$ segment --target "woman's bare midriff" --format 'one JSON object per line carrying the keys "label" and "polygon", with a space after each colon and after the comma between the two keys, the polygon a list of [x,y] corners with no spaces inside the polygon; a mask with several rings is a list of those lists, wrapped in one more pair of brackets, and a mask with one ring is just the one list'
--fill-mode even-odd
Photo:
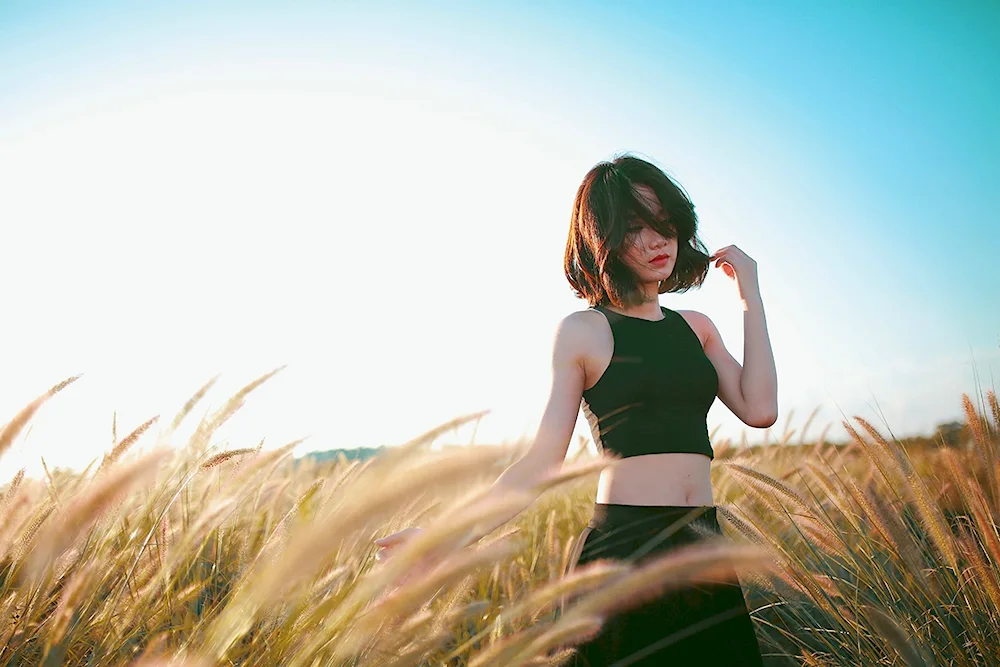
{"label": "woman's bare midriff", "polygon": [[598,485],[596,501],[602,503],[637,505],[689,506],[710,506],[714,504],[710,477],[711,461],[706,455],[691,453],[664,453],[637,456],[620,459],[611,467],[602,471]]}

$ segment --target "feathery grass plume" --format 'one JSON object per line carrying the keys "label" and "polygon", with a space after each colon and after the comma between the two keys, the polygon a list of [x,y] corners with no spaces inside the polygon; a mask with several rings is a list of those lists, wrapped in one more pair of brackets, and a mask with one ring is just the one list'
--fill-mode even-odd
{"label": "feathery grass plume", "polygon": [[238,505],[235,498],[225,497],[212,503],[206,503],[195,519],[187,526],[181,534],[180,539],[172,549],[166,560],[164,567],[165,572],[175,572],[190,555],[195,546],[201,545],[207,533],[218,527],[221,516],[226,514]]}
{"label": "feathery grass plume", "polygon": [[[457,607],[442,614],[435,614],[430,610],[417,614],[400,629],[399,636],[388,633],[382,633],[375,639],[384,640],[391,637],[396,640],[385,647],[382,642],[367,656],[358,663],[360,667],[367,665],[374,667],[410,667],[427,661],[429,656],[433,652],[442,650],[452,639],[452,630],[483,614],[488,605],[485,601],[478,600],[461,607]],[[437,664],[448,664],[444,660]]]}
{"label": "feathery grass plume", "polygon": [[[805,445],[806,434],[819,411],[819,406],[816,406],[810,413],[801,427],[798,444],[801,446]],[[822,441],[818,443],[822,446]]]}
{"label": "feathery grass plume", "polygon": [[[236,488],[244,488],[258,483],[254,478],[259,475],[266,479],[272,475],[285,461],[296,447],[306,439],[300,438],[275,449],[259,452],[254,456],[246,461],[239,470],[234,470],[230,485]],[[271,468],[265,471],[267,467]]]}
{"label": "feathery grass plume", "polygon": [[987,390],[987,401],[990,406],[993,419],[993,428],[994,432],[1000,434],[1000,403],[997,398],[996,393],[992,390]]}
{"label": "feathery grass plume", "polygon": [[853,419],[862,426],[867,433],[876,443],[887,459],[894,461],[904,474],[909,475],[913,473],[913,468],[910,460],[905,451],[898,442],[894,439],[890,441],[886,438],[871,424],[865,419],[859,416],[854,416]]}
{"label": "feathery grass plume", "polygon": [[[852,476],[846,476],[842,481],[855,504],[860,508],[869,526],[873,527],[891,549],[898,554],[900,550],[900,546],[897,542],[892,532],[868,497]],[[812,466],[812,462],[806,464]]]}
{"label": "feathery grass plume", "polygon": [[488,565],[505,559],[515,552],[517,546],[505,541],[480,549],[468,549],[446,557],[432,569],[421,576],[412,578],[356,615],[350,622],[352,627],[345,640],[338,641],[334,651],[334,658],[348,658],[361,650],[369,637],[383,627],[392,627],[427,603],[438,590]]}
{"label": "feathery grass plume", "polygon": [[891,616],[884,610],[872,605],[861,605],[866,617],[879,634],[908,667],[931,667],[937,663],[928,657],[919,645],[914,642],[914,633],[903,630]]}
{"label": "feathery grass plume", "polygon": [[55,482],[48,467],[44,457],[40,457],[44,473],[45,473],[48,485],[47,484],[47,489],[54,503],[57,507],[61,505],[60,500],[55,488]]}
{"label": "feathery grass plume", "polygon": [[171,531],[169,513],[165,511],[159,522],[157,533],[157,553],[160,565],[162,567],[170,550],[171,536]]}
{"label": "feathery grass plume", "polygon": [[834,485],[831,479],[837,480],[842,488],[844,484],[843,479],[829,463],[823,460],[829,471],[822,470],[815,461],[806,461],[803,477],[809,485],[817,486],[822,495],[821,508],[825,511],[836,510],[836,515],[848,524],[850,528],[856,532],[860,532],[861,528],[855,519],[853,509],[846,501],[845,495],[841,489]]}
{"label": "feathery grass plume", "polygon": [[835,663],[829,661],[829,659],[816,654],[805,649],[801,649],[800,656],[802,660],[802,667],[833,667]]}
{"label": "feathery grass plume", "polygon": [[[250,575],[254,584],[241,586],[222,612],[213,622],[206,635],[205,651],[220,660],[232,644],[249,629],[252,620],[262,606],[302,579],[311,575],[350,534],[387,516],[412,497],[464,479],[483,470],[484,465],[492,465],[496,454],[474,446],[458,453],[452,453],[421,469],[406,471],[405,476],[388,474],[376,484],[354,489],[344,494],[345,502],[338,506],[328,507],[308,529],[298,531],[290,540],[282,557]],[[419,549],[428,547],[428,540],[417,538],[398,548],[401,552],[387,562],[382,570],[391,574],[392,578],[369,583],[352,591],[352,605],[358,609],[380,589],[403,574],[398,564],[403,557],[414,558],[421,556]],[[427,530],[430,536],[441,540],[443,531]],[[462,522],[452,522],[464,532],[470,528]]]}
{"label": "feathery grass plume", "polygon": [[20,516],[22,508],[26,507],[31,503],[27,495],[23,493],[16,497],[12,505],[0,514],[0,562],[6,556],[11,544],[11,539],[10,535],[16,526],[16,519]]}
{"label": "feathery grass plume", "polygon": [[551,651],[569,645],[575,645],[588,640],[597,635],[604,623],[605,619],[599,615],[574,617],[564,623],[555,623],[548,627],[543,627],[543,631],[535,637],[529,639],[514,655],[511,661],[503,664],[530,664],[529,661],[542,657]]}
{"label": "feathery grass plume", "polygon": [[730,472],[748,483],[757,486],[761,491],[775,493],[789,501],[798,509],[811,515],[816,512],[814,506],[793,490],[779,481],[759,471],[740,464],[726,462],[723,466]]}
{"label": "feathery grass plume", "polygon": [[14,545],[12,559],[17,562],[22,561],[24,555],[32,549],[41,527],[49,517],[56,510],[53,506],[46,504],[36,511],[26,523],[24,528],[20,533],[18,541]]}
{"label": "feathery grass plume", "polygon": [[179,412],[175,416],[168,429],[166,435],[171,436],[177,429],[186,417],[203,398],[211,388],[217,381],[220,375],[216,375],[207,382],[191,397],[188,400]]}
{"label": "feathery grass plume", "polygon": [[944,461],[957,489],[964,508],[971,512],[979,534],[987,546],[987,551],[992,558],[994,567],[1000,567],[1000,537],[997,533],[997,527],[981,489],[978,484],[970,483],[969,476],[962,468],[958,460],[958,455],[954,450],[946,449],[941,452],[941,457]]}
{"label": "feathery grass plume", "polygon": [[118,461],[138,440],[150,427],[158,421],[159,416],[154,416],[142,424],[128,435],[120,442],[116,442],[113,447],[111,452],[103,458],[98,470],[98,474],[102,470]]}
{"label": "feathery grass plume", "polygon": [[11,445],[16,437],[44,403],[60,391],[77,380],[81,376],[77,375],[69,378],[55,385],[32,401],[26,406],[9,422],[0,430],[0,458]]}
{"label": "feathery grass plume", "polygon": [[210,415],[203,419],[190,439],[188,446],[196,452],[201,452],[207,444],[211,435],[235,414],[245,403],[245,398],[252,392],[285,368],[285,366],[280,366],[247,384],[230,397],[223,406]]}
{"label": "feathery grass plume", "polygon": [[937,580],[928,578],[925,572],[926,565],[923,550],[916,542],[914,534],[903,522],[899,513],[892,507],[887,506],[885,501],[875,488],[875,481],[871,480],[863,489],[865,496],[881,521],[888,530],[898,548],[897,553],[908,568],[911,575],[917,579],[918,586],[911,589],[913,593],[929,598],[928,594],[939,597],[942,593]]}
{"label": "feathery grass plume", "polygon": [[812,546],[818,546],[829,556],[835,556],[846,560],[850,558],[849,549],[845,542],[843,537],[837,534],[834,528],[818,517],[803,515],[798,515],[793,523],[808,540]]}
{"label": "feathery grass plume", "polygon": [[[989,424],[985,415],[980,416],[977,411],[976,408],[968,394],[962,393],[963,410],[967,420],[967,424],[973,436],[974,441],[984,449],[986,453],[993,454],[993,444],[988,433],[988,428]],[[995,455],[988,459],[988,461],[995,460]]]}
{"label": "feathery grass plume", "polygon": [[4,515],[10,506],[24,478],[25,468],[21,468],[15,475],[9,483],[2,498],[0,498],[0,515]]}
{"label": "feathery grass plume", "polygon": [[46,652],[51,651],[53,646],[61,642],[70,626],[77,608],[85,595],[90,593],[90,580],[96,567],[96,561],[90,560],[77,570],[62,589],[56,609],[51,619],[51,624],[45,638]]}
{"label": "feathery grass plume", "polygon": [[732,530],[726,532],[727,536],[731,536],[733,531],[737,532],[751,543],[761,548],[770,549],[770,544],[768,539],[757,529],[740,518],[732,511],[731,506],[717,505],[717,511],[719,518],[723,519],[722,524],[731,526]]}
{"label": "feathery grass plume", "polygon": [[482,503],[474,503],[463,508],[459,504],[428,525],[422,532],[397,548],[395,554],[378,568],[368,572],[352,592],[352,596],[359,597],[358,603],[365,603],[398,585],[414,565],[426,564],[442,556],[467,547],[471,535],[478,534],[497,517],[508,516],[519,510],[523,510],[532,501],[532,494],[512,491],[504,497],[488,506]]}
{"label": "feathery grass plume", "polygon": [[563,608],[572,601],[573,597],[595,589],[604,583],[627,571],[621,564],[610,561],[593,561],[579,567],[575,567],[560,578],[550,581],[527,593],[527,596],[504,610],[503,619],[508,624],[523,617],[546,611],[551,607],[558,606]]}
{"label": "feathery grass plume", "polygon": [[729,575],[735,567],[770,567],[775,564],[772,555],[754,545],[736,545],[728,543],[724,538],[712,538],[693,545],[678,548],[664,555],[651,556],[647,561],[596,590],[583,595],[575,601],[561,618],[566,619],[579,616],[616,614],[660,595],[666,590],[689,582],[710,581],[721,575]]}
{"label": "feathery grass plume", "polygon": [[147,454],[133,462],[120,466],[89,486],[52,521],[46,527],[31,550],[26,575],[33,579],[38,578],[53,560],[67,548],[102,515],[109,506],[139,485],[145,483],[155,475],[163,461],[170,456],[170,451],[158,450]]}
{"label": "feathery grass plume", "polygon": [[477,616],[481,616],[488,605],[485,601],[477,600],[462,607],[448,607],[441,610],[424,609],[405,620],[399,627],[397,632],[382,632],[371,638],[375,643],[371,649],[357,659],[354,664],[363,667],[367,665],[382,667],[409,667],[429,661],[433,663],[431,654],[442,650],[452,639],[451,635],[452,629],[460,626]]}
{"label": "feathery grass plume", "polygon": [[894,494],[900,501],[905,502],[906,499],[899,494],[899,482],[897,478],[898,466],[894,472],[889,466],[889,462],[885,459],[890,456],[882,450],[876,448],[858,433],[847,421],[843,421],[842,425],[848,433],[853,443],[858,446],[882,476],[886,488]]}
{"label": "feathery grass plume", "polygon": [[179,655],[171,657],[160,655],[151,655],[141,658],[129,666],[132,667],[213,667],[213,663],[205,659],[197,657],[183,657]]}
{"label": "feathery grass plume", "polygon": [[[502,638],[498,638],[491,644],[472,657],[468,663],[469,667],[482,667],[503,665],[512,667],[526,664],[526,659],[517,660],[517,657],[530,642],[539,637],[552,626],[540,624],[534,624],[515,634]],[[564,621],[560,628],[572,624]]]}
{"label": "feathery grass plume", "polygon": [[963,393],[962,398],[963,407],[968,427],[972,434],[976,449],[984,469],[987,473],[987,477],[990,497],[994,506],[1000,501],[1000,481],[997,474],[990,474],[991,467],[997,460],[997,454],[995,444],[988,431],[989,423],[985,414],[981,418],[976,410],[975,406],[968,395]]}
{"label": "feathery grass plume", "polygon": [[[755,546],[727,544],[724,538],[705,540],[699,544],[683,547],[664,555],[652,557],[644,563],[632,566],[631,570],[596,590],[580,597],[544,634],[560,637],[567,627],[574,627],[581,619],[610,616],[643,603],[662,594],[664,590],[692,582],[711,581],[735,576],[735,570],[740,567],[754,568],[773,567],[774,563],[770,555]],[[515,656],[515,660],[535,657],[534,651],[541,648],[553,648],[559,644],[546,645],[541,639],[532,638],[530,643]]]}
{"label": "feathery grass plume", "polygon": [[959,569],[951,533],[940,507],[934,500],[923,479],[916,475],[907,455],[897,446],[893,447],[869,424],[862,418],[855,416],[854,418],[884,450],[892,452],[901,471],[907,488],[912,494],[920,518],[938,552],[953,570]]}
{"label": "feathery grass plume", "polygon": [[477,412],[465,414],[443,423],[400,445],[392,447],[380,452],[380,456],[390,460],[400,461],[410,457],[414,451],[432,443],[439,437],[447,432],[455,430],[464,425],[474,421],[479,422],[483,417],[491,412],[490,410],[482,410]]}
{"label": "feathery grass plume", "polygon": [[539,495],[555,487],[596,474],[607,468],[614,467],[618,461],[617,457],[603,456],[591,461],[563,466],[558,470],[548,474],[532,488],[531,493]]}
{"label": "feathery grass plume", "polygon": [[971,530],[960,524],[960,529],[967,543],[969,548],[965,550],[965,555],[969,562],[971,571],[973,575],[972,579],[977,587],[985,592],[987,598],[993,609],[1000,609],[1000,585],[997,580],[996,570],[987,563],[984,553]]}
{"label": "feathery grass plume", "polygon": [[203,470],[208,470],[224,463],[236,457],[240,457],[257,452],[258,448],[240,448],[221,452],[211,457],[199,466]]}

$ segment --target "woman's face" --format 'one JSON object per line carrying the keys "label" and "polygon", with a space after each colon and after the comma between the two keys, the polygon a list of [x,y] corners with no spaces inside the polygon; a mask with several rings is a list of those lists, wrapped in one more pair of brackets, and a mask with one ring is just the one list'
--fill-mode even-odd
{"label": "woman's face", "polygon": [[[669,278],[676,263],[678,243],[676,236],[668,238],[653,230],[639,218],[631,222],[622,253],[622,259],[633,272],[640,283],[658,282]],[[656,218],[662,214],[661,206],[652,190],[646,185],[636,185],[634,191],[647,206],[651,214]]]}

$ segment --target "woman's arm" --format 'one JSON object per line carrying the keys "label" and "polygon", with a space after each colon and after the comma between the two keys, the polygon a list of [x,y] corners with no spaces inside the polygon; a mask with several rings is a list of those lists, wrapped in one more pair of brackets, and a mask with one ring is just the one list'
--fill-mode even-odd
{"label": "woman's arm", "polygon": [[534,490],[545,478],[558,472],[565,458],[579,412],[585,380],[583,362],[587,329],[581,313],[572,313],[562,320],[557,329],[553,346],[550,391],[540,424],[529,448],[499,476],[489,492],[479,501],[489,506],[495,498],[505,497],[510,492],[527,493],[525,506],[507,515],[498,517],[476,535],[470,538],[469,543],[474,543],[517,516],[539,496]]}
{"label": "woman's arm", "polygon": [[[532,504],[540,493],[535,490],[545,478],[559,471],[569,446],[579,410],[585,381],[583,363],[588,328],[583,313],[572,313],[562,320],[557,329],[553,346],[552,361],[552,377],[548,399],[540,424],[529,449],[501,473],[488,492],[466,509],[473,510],[497,506],[497,500],[511,498],[513,493],[525,497],[525,502],[501,515],[497,515],[467,540],[466,544],[474,543],[514,518]],[[381,548],[392,548],[405,541],[413,534],[411,528],[375,541]]]}
{"label": "woman's arm", "polygon": [[715,367],[719,378],[719,399],[746,424],[754,427],[765,428],[774,424],[777,418],[777,377],[758,280],[755,261],[734,246],[729,246],[712,255],[717,267],[721,267],[729,277],[736,280],[744,311],[744,353],[742,366],[728,352],[715,325],[707,316],[697,313],[704,335],[704,351]]}

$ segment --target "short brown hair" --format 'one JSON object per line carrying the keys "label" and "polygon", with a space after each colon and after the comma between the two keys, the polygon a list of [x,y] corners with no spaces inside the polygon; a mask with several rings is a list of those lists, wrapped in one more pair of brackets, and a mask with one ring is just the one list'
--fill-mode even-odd
{"label": "short brown hair", "polygon": [[[660,283],[658,293],[682,292],[702,284],[707,274],[709,262],[707,250],[697,235],[697,219],[692,202],[683,189],[658,167],[633,155],[622,155],[610,161],[602,161],[590,170],[579,187],[574,202],[564,259],[564,272],[576,295],[587,300],[591,306],[610,304],[622,309],[639,304],[641,296],[636,277],[621,258],[630,223],[638,218],[663,235],[678,237],[678,254],[671,276]],[[645,185],[654,192],[661,205],[663,216],[655,219],[634,191],[636,185]]]}

